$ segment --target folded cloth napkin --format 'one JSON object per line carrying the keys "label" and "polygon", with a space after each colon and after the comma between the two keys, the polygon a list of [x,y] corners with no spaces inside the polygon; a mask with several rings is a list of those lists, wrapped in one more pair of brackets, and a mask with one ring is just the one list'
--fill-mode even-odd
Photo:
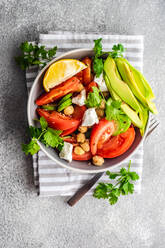
{"label": "folded cloth napkin", "polygon": [[[62,53],[66,52],[70,50],[81,48],[93,48],[94,44],[93,40],[102,37],[103,50],[110,50],[114,44],[122,43],[126,49],[125,56],[129,61],[133,65],[142,72],[143,64],[143,36],[127,35],[118,35],[96,34],[79,33],[63,32],[50,32],[47,34],[40,34],[39,39],[39,44],[45,46],[49,49],[56,45],[58,48],[56,57]],[[74,172],[68,169],[62,167],[51,160],[40,150],[36,155],[33,156],[34,180],[35,185],[38,186],[40,196],[72,195],[87,181],[94,175]],[[141,185],[143,162],[143,143],[136,152],[131,158],[131,170],[135,171],[139,174],[140,178],[135,184],[135,192],[140,193],[141,191]],[[27,87],[28,91],[29,91],[36,76],[38,72],[38,68],[35,66],[29,68],[26,72],[26,79]],[[108,177],[104,174],[100,180],[100,181],[104,182],[108,182]],[[121,167],[128,166],[128,161],[127,161],[123,163],[122,162]],[[93,187],[88,193],[88,195],[93,193]],[[119,167],[114,169],[113,171],[120,169],[120,165]]]}

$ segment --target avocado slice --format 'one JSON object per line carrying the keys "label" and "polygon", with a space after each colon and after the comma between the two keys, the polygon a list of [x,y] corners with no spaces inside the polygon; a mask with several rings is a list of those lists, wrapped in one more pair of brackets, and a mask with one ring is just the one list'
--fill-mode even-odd
{"label": "avocado slice", "polygon": [[[133,75],[138,86],[142,92],[144,96],[151,100],[156,98],[155,97],[155,96],[153,92],[151,87],[141,72],[134,68],[125,58],[121,58],[121,60],[125,61],[128,65],[132,71]],[[142,90],[143,87],[143,92]]]}
{"label": "avocado slice", "polygon": [[146,99],[144,95],[140,90],[140,89],[136,83],[136,82],[134,78],[133,74],[129,66],[125,62],[125,61],[119,58],[116,58],[115,61],[117,66],[117,70],[118,69],[121,76],[124,81],[125,82],[126,82],[132,91],[133,93],[142,103],[143,104],[145,103],[147,105]]}
{"label": "avocado slice", "polygon": [[104,77],[107,87],[111,95],[114,100],[118,100],[122,102],[121,104],[121,108],[126,115],[130,118],[133,124],[139,128],[142,128],[143,125],[141,120],[140,119],[138,115],[134,110],[130,108],[130,106],[126,104],[126,103],[122,101],[120,97],[116,94],[114,90],[112,89],[111,84],[106,74],[105,73]]}
{"label": "avocado slice", "polygon": [[104,65],[104,70],[111,84],[112,89],[114,90],[116,94],[118,94],[121,99],[126,103],[132,107],[136,112],[140,112],[141,110],[140,106],[137,100],[133,94],[131,90],[127,84],[123,81],[117,77],[116,71],[117,69],[115,61],[110,56],[105,60]]}
{"label": "avocado slice", "polygon": [[141,103],[142,112],[139,113],[140,119],[141,119],[143,124],[141,129],[140,130],[142,136],[143,136],[145,131],[147,122],[148,122],[149,112],[147,108],[145,108]]}
{"label": "avocado slice", "polygon": [[[150,111],[156,114],[157,112],[157,110],[155,105],[152,101],[151,103],[151,99],[147,98],[148,93],[149,91],[145,89],[145,88],[143,84],[143,80],[142,81],[139,77],[138,80],[136,80],[134,79],[138,77],[134,77],[134,76],[133,72],[131,68],[125,61],[126,60],[122,58],[119,58],[115,59],[116,64],[122,78],[128,85],[131,89],[134,94],[140,101],[145,107],[149,108]],[[142,82],[140,82],[141,80]]]}

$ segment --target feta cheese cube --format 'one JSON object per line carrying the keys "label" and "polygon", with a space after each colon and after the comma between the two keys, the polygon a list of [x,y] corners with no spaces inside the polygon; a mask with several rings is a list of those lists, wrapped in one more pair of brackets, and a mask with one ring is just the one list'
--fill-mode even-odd
{"label": "feta cheese cube", "polygon": [[94,80],[99,86],[99,87],[102,92],[108,91],[105,81],[103,77],[103,73],[100,73],[102,74],[98,77],[96,77],[95,75]]}
{"label": "feta cheese cube", "polygon": [[70,162],[72,161],[72,157],[73,145],[71,143],[65,142],[64,141],[64,145],[60,153],[59,152],[59,157],[66,160]]}
{"label": "feta cheese cube", "polygon": [[77,105],[81,106],[85,105],[86,97],[86,90],[85,89],[81,91],[80,94],[75,97],[72,98],[72,103],[76,104]]}
{"label": "feta cheese cube", "polygon": [[91,126],[95,124],[96,122],[96,124],[99,123],[99,120],[95,110],[95,108],[90,108],[86,110],[84,114],[81,126]]}

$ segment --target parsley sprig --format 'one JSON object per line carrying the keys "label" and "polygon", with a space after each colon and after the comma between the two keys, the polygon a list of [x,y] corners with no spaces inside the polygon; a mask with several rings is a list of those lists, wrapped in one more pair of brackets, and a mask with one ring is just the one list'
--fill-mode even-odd
{"label": "parsley sprig", "polygon": [[88,96],[86,101],[85,102],[86,106],[89,108],[95,107],[99,107],[101,103],[102,98],[100,94],[100,90],[96,87],[93,86],[92,89],[93,91],[88,93]]}
{"label": "parsley sprig", "polygon": [[110,121],[111,120],[117,121],[116,122],[117,127],[115,133],[112,135],[117,135],[121,133],[126,132],[129,127],[130,127],[131,123],[131,119],[123,112],[121,108],[121,103],[123,102],[116,100],[111,99],[113,98],[109,98],[106,103],[106,110],[105,108],[106,119]]}
{"label": "parsley sprig", "polygon": [[56,54],[57,48],[56,46],[49,50],[46,50],[44,46],[33,45],[33,44],[26,41],[27,42],[22,43],[20,47],[21,51],[22,54],[20,56],[16,57],[15,58],[16,62],[20,65],[21,69],[24,70],[28,68],[32,65],[40,65],[44,67]]}
{"label": "parsley sprig", "polygon": [[33,155],[39,151],[40,150],[40,146],[38,145],[37,141],[40,141],[48,147],[56,148],[59,150],[61,150],[64,144],[64,143],[63,139],[59,136],[62,132],[61,130],[56,130],[48,127],[48,124],[44,117],[41,117],[39,121],[41,126],[40,128],[31,126],[29,128],[29,133],[31,137],[31,141],[27,144],[22,144],[22,149],[25,153],[26,155],[30,154]]}
{"label": "parsley sprig", "polygon": [[103,55],[108,55],[112,57],[113,58],[119,57],[123,57],[123,53],[125,50],[125,49],[122,44],[118,44],[113,46],[112,49],[112,51],[107,52],[103,52],[102,49],[102,38],[98,38],[100,39],[94,40],[94,49],[93,47],[94,52],[93,67],[94,72],[97,78],[98,77],[99,77],[103,71],[104,63],[103,59]]}
{"label": "parsley sprig", "polygon": [[106,173],[109,177],[109,179],[117,179],[115,184],[114,185],[110,183],[99,183],[95,190],[93,195],[94,197],[99,199],[103,198],[104,199],[108,199],[109,203],[112,205],[116,203],[117,202],[120,195],[124,195],[133,194],[134,190],[134,184],[130,182],[133,181],[135,181],[139,179],[139,175],[135,172],[131,172],[130,169],[131,161],[130,161],[128,166],[128,170],[124,168],[121,168],[119,173],[115,173],[108,171]]}

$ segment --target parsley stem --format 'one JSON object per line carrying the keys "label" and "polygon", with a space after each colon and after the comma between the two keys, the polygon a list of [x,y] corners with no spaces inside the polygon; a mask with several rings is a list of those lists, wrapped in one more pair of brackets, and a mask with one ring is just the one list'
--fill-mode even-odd
{"label": "parsley stem", "polygon": [[130,159],[128,167],[128,173],[130,171],[131,161]]}
{"label": "parsley stem", "polygon": [[39,137],[36,139],[39,141],[43,134],[46,134],[44,133],[48,130],[45,130],[47,129],[43,130]]}

